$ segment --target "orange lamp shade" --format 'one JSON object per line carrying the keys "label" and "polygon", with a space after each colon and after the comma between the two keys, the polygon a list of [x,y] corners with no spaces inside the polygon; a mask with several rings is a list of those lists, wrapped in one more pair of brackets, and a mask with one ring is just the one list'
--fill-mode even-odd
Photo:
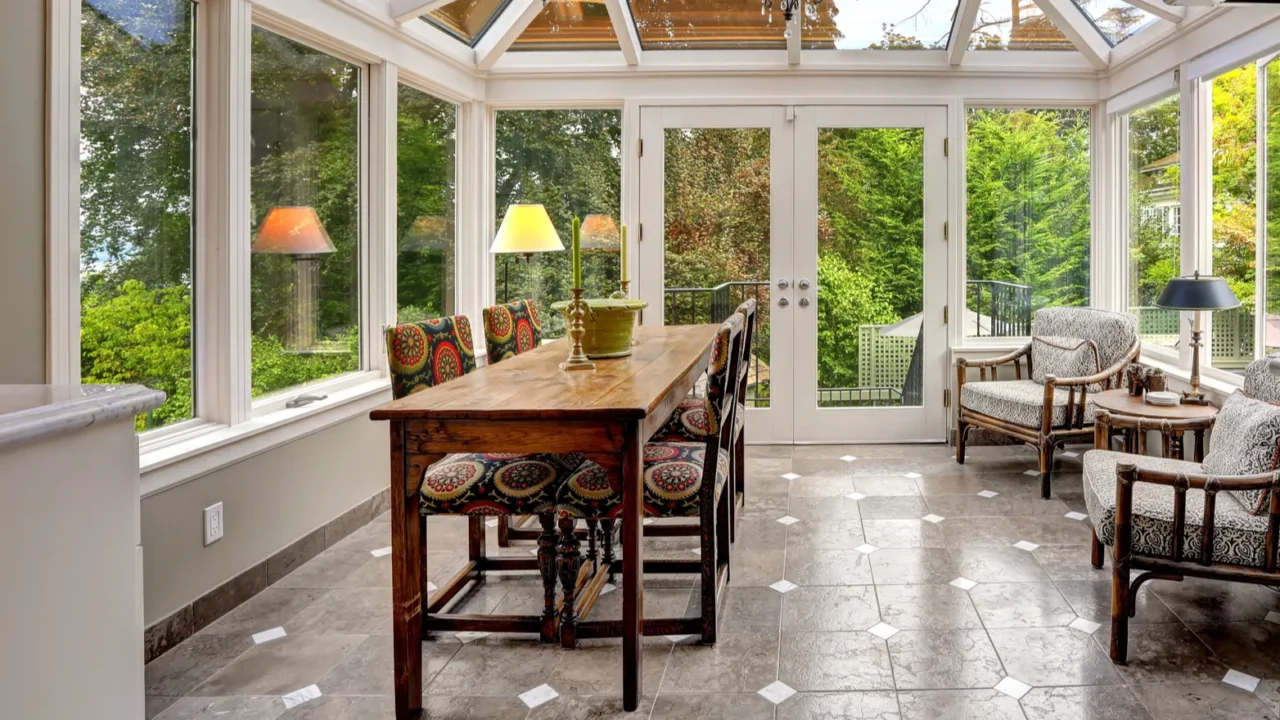
{"label": "orange lamp shade", "polygon": [[616,251],[619,249],[619,229],[613,218],[609,215],[593,214],[588,216],[583,220],[581,228],[583,249],[596,249]]}
{"label": "orange lamp shade", "polygon": [[327,232],[321,223],[314,208],[307,206],[274,207],[264,218],[250,250],[255,253],[306,255],[332,253],[335,248]]}

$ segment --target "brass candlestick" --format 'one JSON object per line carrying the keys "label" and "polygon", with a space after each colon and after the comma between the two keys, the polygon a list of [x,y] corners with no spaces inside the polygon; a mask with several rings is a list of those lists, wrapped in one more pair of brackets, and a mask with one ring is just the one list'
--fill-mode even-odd
{"label": "brass candlestick", "polygon": [[620,281],[622,297],[625,298],[629,298],[629,290],[630,282],[631,281],[627,280]]}
{"label": "brass candlestick", "polygon": [[570,309],[570,316],[571,320],[568,333],[571,341],[571,352],[567,360],[560,364],[561,370],[588,370],[595,369],[595,364],[583,353],[582,338],[585,333],[583,322],[587,311],[586,305],[582,298],[583,288],[573,288],[572,293],[573,297]]}

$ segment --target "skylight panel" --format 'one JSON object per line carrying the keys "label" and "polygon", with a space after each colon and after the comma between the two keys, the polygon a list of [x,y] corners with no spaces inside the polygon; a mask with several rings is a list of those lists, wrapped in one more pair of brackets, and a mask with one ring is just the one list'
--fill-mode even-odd
{"label": "skylight panel", "polygon": [[946,49],[959,0],[825,0],[816,5],[805,2],[806,11],[802,35],[803,47],[807,49]]}
{"label": "skylight panel", "polygon": [[1113,47],[1147,26],[1157,18],[1153,15],[1120,0],[1072,0],[1075,4],[1087,17]]}
{"label": "skylight panel", "polygon": [[977,20],[969,40],[969,50],[1075,50],[1074,45],[1040,9],[1033,0],[982,0]]}
{"label": "skylight panel", "polygon": [[456,0],[456,1],[423,15],[422,19],[473,47],[504,8],[509,4],[510,0]]}
{"label": "skylight panel", "polygon": [[526,28],[512,45],[513,51],[534,50],[617,50],[619,46],[616,34],[606,6],[603,0],[548,0],[542,10]]}

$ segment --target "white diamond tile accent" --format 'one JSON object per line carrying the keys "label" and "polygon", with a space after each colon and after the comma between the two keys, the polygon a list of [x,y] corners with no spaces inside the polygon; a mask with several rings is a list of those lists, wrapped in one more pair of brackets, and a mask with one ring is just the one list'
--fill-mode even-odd
{"label": "white diamond tile accent", "polygon": [[885,623],[881,622],[868,629],[869,633],[886,640],[899,632],[899,630]]}
{"label": "white diamond tile accent", "polygon": [[1005,677],[993,688],[996,690],[1015,699],[1019,699],[1027,693],[1032,687],[1027,684],[1010,677]]}
{"label": "white diamond tile accent", "polygon": [[1073,520],[1082,521],[1087,519],[1088,515],[1077,511],[1073,511],[1066,514],[1065,517]]}
{"label": "white diamond tile accent", "polygon": [[855,492],[844,496],[855,501],[859,501],[864,499],[867,497],[864,493]]}
{"label": "white diamond tile accent", "polygon": [[877,547],[869,544],[864,544],[855,548],[856,551],[869,555],[877,551],[878,549]]}
{"label": "white diamond tile accent", "polygon": [[955,579],[949,583],[950,585],[966,591],[970,590],[978,585],[978,583],[961,576]]}
{"label": "white diamond tile accent", "polygon": [[645,525],[650,525],[654,523],[656,519],[652,518],[645,518],[642,524]]}
{"label": "white diamond tile accent", "polygon": [[1073,458],[1079,457],[1079,453],[1072,451],[1065,451],[1060,453],[1060,457]]}
{"label": "white diamond tile accent", "polygon": [[841,460],[847,462],[852,462],[857,460],[857,457],[849,455],[845,455],[840,457]]}
{"label": "white diamond tile accent", "polygon": [[776,681],[758,691],[757,693],[776,705],[781,703],[798,692],[781,681]]}
{"label": "white diamond tile accent", "polygon": [[488,636],[488,632],[465,631],[456,633],[455,636],[459,641],[465,644],[481,639]]}
{"label": "white diamond tile accent", "polygon": [[695,635],[687,634],[685,635],[669,635],[665,636],[668,640],[674,643],[680,643],[693,638],[696,637]]}
{"label": "white diamond tile accent", "polygon": [[494,518],[486,520],[485,525],[488,527],[497,527],[499,523],[498,519]]}
{"label": "white diamond tile accent", "polygon": [[371,555],[376,558],[380,558],[392,554],[392,548],[388,546],[388,547],[381,548],[370,551]]}
{"label": "white diamond tile accent", "polygon": [[281,627],[277,627],[268,630],[253,634],[252,638],[255,644],[260,644],[286,636],[285,630]]}
{"label": "white diamond tile accent", "polygon": [[1222,682],[1239,688],[1251,693],[1255,691],[1260,683],[1260,679],[1251,675],[1231,669],[1223,677]]}
{"label": "white diamond tile accent", "polygon": [[1280,624],[1280,612],[1271,611],[1266,615],[1265,620],[1274,624]]}
{"label": "white diamond tile accent", "polygon": [[313,684],[282,696],[282,700],[286,709],[289,709],[320,697],[322,694],[317,685]]}
{"label": "white diamond tile accent", "polygon": [[931,513],[922,517],[923,520],[936,524],[941,522],[946,519],[944,517]]}
{"label": "white diamond tile accent", "polygon": [[544,684],[522,693],[518,696],[530,709],[535,708],[548,702],[559,696],[558,692],[548,684]]}
{"label": "white diamond tile accent", "polygon": [[994,491],[986,490],[982,490],[976,494],[987,499],[995,497],[1000,493]]}
{"label": "white diamond tile accent", "polygon": [[1093,622],[1079,617],[1068,625],[1071,628],[1091,635],[1101,627],[1100,623]]}
{"label": "white diamond tile accent", "polygon": [[530,555],[537,556],[538,552],[538,548],[530,548],[528,551]]}
{"label": "white diamond tile accent", "polygon": [[788,480],[794,480],[800,478],[801,476],[792,472],[788,472],[780,476],[782,478]]}
{"label": "white diamond tile accent", "polygon": [[428,592],[434,592],[438,590],[438,586],[432,582],[428,582],[427,587]]}
{"label": "white diamond tile accent", "polygon": [[699,555],[700,557],[700,548],[691,548],[689,552],[695,555]]}
{"label": "white diamond tile accent", "polygon": [[909,472],[904,474],[904,477],[911,479],[917,479],[923,476],[919,473],[915,472]]}
{"label": "white diamond tile accent", "polygon": [[800,521],[799,519],[791,516],[786,516],[776,520],[776,522],[783,524],[788,526]]}
{"label": "white diamond tile accent", "polygon": [[1037,549],[1040,545],[1026,541],[1020,541],[1016,543],[1015,542],[1014,547],[1021,549],[1028,552],[1032,552]]}
{"label": "white diamond tile accent", "polygon": [[1023,474],[1027,476],[1039,476],[1040,474],[1038,470],[1026,470]]}
{"label": "white diamond tile accent", "polygon": [[770,585],[769,587],[782,594],[785,594],[795,589],[799,586],[784,579]]}
{"label": "white diamond tile accent", "polygon": [[618,589],[617,586],[610,583],[606,583],[601,590],[600,595],[604,595],[609,593]]}

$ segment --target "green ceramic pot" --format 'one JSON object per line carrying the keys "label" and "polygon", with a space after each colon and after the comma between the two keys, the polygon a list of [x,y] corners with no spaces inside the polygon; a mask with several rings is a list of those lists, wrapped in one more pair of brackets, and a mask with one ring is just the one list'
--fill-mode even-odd
{"label": "green ceramic pot", "polygon": [[[589,311],[583,321],[585,332],[582,339],[583,349],[587,356],[594,359],[624,357],[632,353],[634,331],[640,311],[649,304],[645,301],[636,299],[616,298],[584,299]],[[559,301],[551,305],[552,309],[564,313],[567,326],[573,321],[569,316],[570,301]]]}

